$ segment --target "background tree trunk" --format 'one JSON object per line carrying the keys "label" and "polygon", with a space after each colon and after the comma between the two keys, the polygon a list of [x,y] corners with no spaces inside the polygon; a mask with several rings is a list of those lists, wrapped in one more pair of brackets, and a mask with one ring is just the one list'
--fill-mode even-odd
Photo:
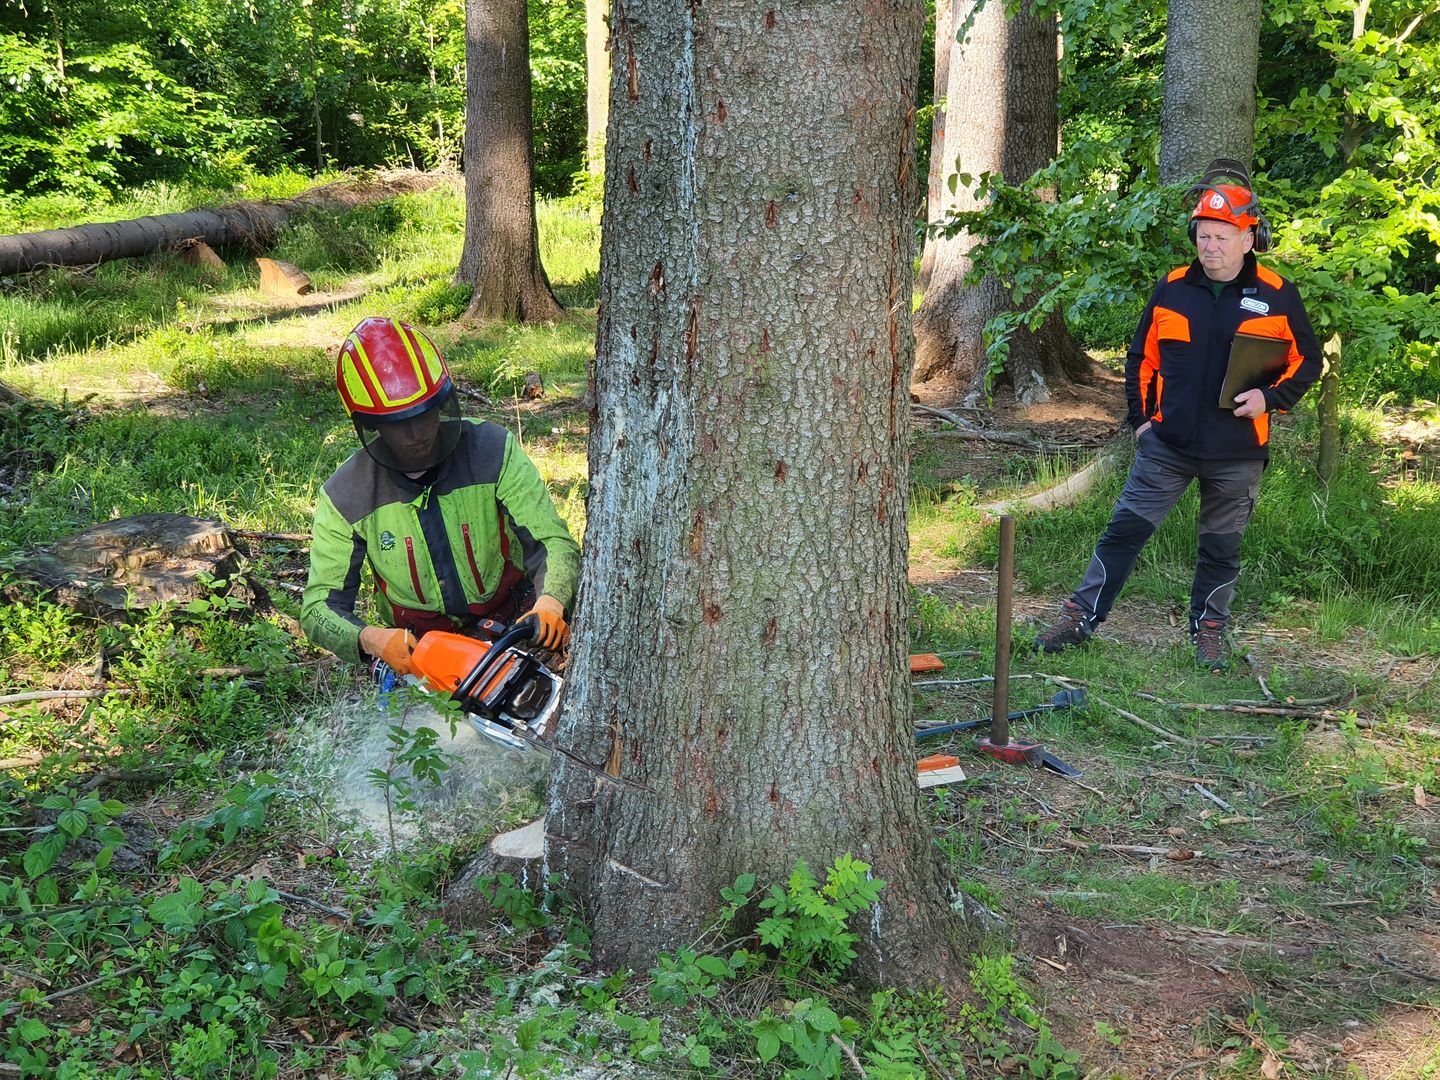
{"label": "background tree trunk", "polygon": [[526,0],[466,0],[466,109],[464,147],[466,206],[465,242],[455,281],[475,285],[467,315],[471,317],[543,322],[560,318],[564,313],[554,296],[540,260],[533,187],[532,116]]}
{"label": "background tree trunk", "polygon": [[632,794],[557,761],[547,828],[547,861],[591,916],[594,950],[603,963],[647,967],[657,951],[691,941],[720,902],[718,890],[746,871],[780,881],[802,857],[817,874],[848,851],[890,883],[861,935],[861,974],[888,981],[942,979],[954,973],[957,950],[939,857],[921,820],[908,674],[907,547],[910,327],[915,196],[913,91],[924,9],[918,0],[844,0],[820,6],[733,0],[697,5],[619,0],[611,37],[616,76],[611,103],[583,593],[558,741],[651,790]]}
{"label": "background tree trunk", "polygon": [[[945,142],[946,177],[940,218],[955,210],[977,209],[978,203],[962,184],[952,196],[947,185],[949,172],[998,173],[1011,183],[1021,183],[1052,160],[1058,148],[1058,74],[1056,25],[1053,17],[1031,15],[1028,5],[1008,20],[1001,4],[985,3],[964,42],[955,45],[950,58],[947,97],[951,103],[964,103],[962,123],[958,105],[951,107]],[[960,285],[971,266],[969,255],[977,240],[963,233],[935,241],[935,266],[915,322],[917,341],[916,378],[921,381],[944,375],[969,388],[971,398],[982,392],[988,367],[982,330],[989,319],[1016,306],[1001,282],[989,277],[969,289]],[[1021,401],[1045,401],[1052,383],[1071,380],[1084,372],[1084,358],[1057,311],[1035,331],[1021,330],[1013,336],[1005,374]],[[954,25],[960,26],[973,10],[973,0],[959,0],[954,6]]]}
{"label": "background tree trunk", "polygon": [[[950,55],[955,36],[953,18],[954,0],[935,0],[935,28],[933,94],[934,108],[932,122],[926,210],[927,224],[932,225],[939,220],[945,201],[947,177],[954,171],[946,161],[945,130],[946,113],[944,103],[948,91]],[[927,288],[933,270],[937,240],[930,238],[927,232],[919,265],[918,284],[922,290]]]}
{"label": "background tree trunk", "polygon": [[587,165],[591,174],[598,175],[604,171],[603,147],[608,118],[610,70],[608,47],[609,0],[585,0],[586,31],[587,127]]}
{"label": "background tree trunk", "polygon": [[1169,184],[1200,176],[1215,157],[1231,157],[1249,165],[1252,160],[1256,111],[1256,81],[1261,8],[1259,0],[1180,0],[1168,4],[1161,125],[1160,179]]}

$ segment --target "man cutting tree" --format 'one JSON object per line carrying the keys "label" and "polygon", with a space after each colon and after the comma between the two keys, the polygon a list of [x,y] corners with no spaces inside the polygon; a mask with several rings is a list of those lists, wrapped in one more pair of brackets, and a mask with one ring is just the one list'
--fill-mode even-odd
{"label": "man cutting tree", "polygon": [[[440,352],[427,336],[396,320],[370,317],[360,323],[341,346],[337,364],[337,389],[362,445],[324,484],[314,516],[309,575],[302,602],[301,625],[309,640],[355,663],[378,658],[402,675],[411,672],[410,654],[419,637],[432,630],[465,631],[485,619],[508,623],[533,614],[538,622],[537,644],[558,651],[568,639],[567,610],[574,598],[580,550],[559,515],[536,468],[507,428],[460,417],[454,384]],[[355,613],[362,568],[368,563],[375,577],[378,623],[367,623]]]}

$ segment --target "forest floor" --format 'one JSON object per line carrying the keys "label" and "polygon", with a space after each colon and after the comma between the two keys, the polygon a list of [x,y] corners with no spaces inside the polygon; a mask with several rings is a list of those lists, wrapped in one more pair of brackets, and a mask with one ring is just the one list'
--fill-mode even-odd
{"label": "forest floor", "polygon": [[[1354,787],[1344,745],[1363,738],[1367,755],[1437,762],[1435,656],[1392,656],[1358,628],[1338,641],[1322,640],[1306,628],[1241,619],[1235,629],[1233,670],[1205,678],[1221,700],[1203,715],[1243,716],[1257,740],[1157,742],[1124,750],[1083,724],[1040,725],[1046,747],[1085,772],[1081,783],[1044,770],[1018,770],[962,751],[968,800],[938,816],[966,830],[977,891],[1009,919],[1013,953],[1045,995],[1046,1014],[1064,1045],[1082,1050],[1090,1075],[1139,1077],[1327,1075],[1374,1079],[1440,1076],[1440,892],[1434,872],[1386,885],[1385,859],[1367,869],[1364,882],[1348,877],[1312,818],[1294,812],[1301,790],[1279,791],[1278,774],[1253,762],[1262,747],[1289,738],[1327,786]],[[1092,703],[1139,691],[1177,703],[1191,680],[1183,612],[1147,601],[1122,599],[1098,636],[1110,654],[1128,654],[1133,682],[1137,656],[1154,655],[1149,681],[1141,659],[1137,685],[1106,690],[1120,675],[1100,661],[1087,673]],[[1097,363],[1089,383],[1067,388],[1046,404],[1023,407],[1002,388],[983,427],[1093,455],[1124,425],[1123,383],[1113,369]],[[1012,484],[1024,446],[954,437],[933,439],[931,472],[987,490]],[[911,579],[917,590],[963,608],[994,609],[995,574],[912,544]],[[1031,592],[1023,579],[1015,582],[1015,676],[1054,688],[1058,659],[1027,653],[1025,639],[1052,619],[1063,596]],[[1384,437],[1397,447],[1402,469],[1440,450],[1440,425],[1399,408],[1385,415]],[[1440,795],[1416,785],[1393,820],[1440,851]],[[1274,695],[1270,685],[1307,689],[1309,710],[1320,700],[1338,710],[1298,735],[1280,731],[1284,717],[1245,710],[1297,706],[1296,693]],[[970,702],[935,705],[936,719],[987,714],[991,689],[983,684],[969,688]],[[946,387],[920,387],[916,403],[949,411],[956,400]],[[942,423],[920,412],[917,428]]]}
{"label": "forest floor", "polygon": [[[1440,800],[1433,778],[1440,753],[1438,655],[1389,652],[1360,622],[1322,636],[1311,621],[1245,610],[1235,624],[1236,663],[1222,676],[1195,672],[1179,608],[1127,595],[1088,648],[1060,658],[1029,655],[1023,641],[1055,613],[1062,595],[1016,578],[1012,708],[1047,698],[1057,686],[1085,686],[1093,703],[1086,712],[1055,712],[1018,727],[1085,772],[1079,782],[981,759],[959,738],[939,747],[962,757],[968,783],[926,795],[936,838],[963,890],[1001,916],[1007,947],[1062,1044],[1081,1053],[1081,1076],[1161,1080],[1309,1075],[1418,1080],[1440,1076]],[[193,376],[182,379],[136,347],[123,355],[81,354],[9,368],[18,386],[62,385],[73,399],[95,392],[94,410],[138,411],[220,432],[228,422],[277,432],[297,414],[296,461],[279,458],[280,488],[259,483],[249,504],[196,507],[249,527],[253,572],[274,596],[296,601],[306,559],[299,533],[313,493],[306,485],[334,405],[329,356],[358,313],[344,306],[364,289],[359,278],[310,299],[300,316],[243,296],[208,312],[219,321],[183,336]],[[1098,362],[1089,380],[1026,408],[1001,391],[985,413],[960,413],[990,440],[918,408],[915,423],[926,482],[956,497],[911,539],[910,579],[918,593],[917,634],[950,634],[944,679],[984,678],[994,640],[995,570],[974,538],[988,532],[971,505],[1025,483],[1039,489],[1079,468],[1110,443],[1123,423],[1123,386],[1113,367]],[[434,328],[463,385],[490,388],[497,399],[468,402],[487,418],[520,426],[578,536],[583,517],[585,439],[581,364],[560,354],[578,344],[452,322]],[[346,907],[349,901],[325,866],[345,829],[327,813],[242,852],[216,854],[216,873],[241,865],[287,890]],[[340,766],[321,754],[355,733],[353,687],[335,675],[347,700],[302,723],[291,710],[268,736],[294,787],[308,793]],[[1382,424],[1396,474],[1440,466],[1440,425],[1421,410],[1389,409]],[[917,721],[969,719],[989,712],[988,686],[917,689]],[[488,816],[470,821],[477,836],[537,807],[528,773],[488,784]],[[493,355],[557,370],[540,401],[507,400]],[[158,801],[137,807],[164,831],[195,809]],[[944,387],[919,387],[916,405],[956,412],[955,395]],[[79,1026],[92,1018],[90,998],[74,996],[60,1010]],[[349,800],[348,808],[382,836],[382,812]],[[250,490],[230,477],[199,473],[209,488]],[[371,765],[380,753],[378,728],[358,758]],[[96,506],[133,505],[97,487]],[[348,788],[379,798],[373,783],[351,777]],[[317,685],[338,666],[314,659]],[[299,1020],[285,1042],[313,1041]],[[1132,723],[1143,712],[1166,736]],[[1021,542],[1040,528],[1022,518]],[[980,1061],[971,1076],[995,1075]]]}

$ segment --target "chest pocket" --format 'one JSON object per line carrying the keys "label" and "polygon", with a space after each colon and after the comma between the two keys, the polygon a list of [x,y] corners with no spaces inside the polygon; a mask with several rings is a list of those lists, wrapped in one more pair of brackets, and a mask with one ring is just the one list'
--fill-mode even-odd
{"label": "chest pocket", "polygon": [[[429,563],[423,540],[413,535],[395,536],[382,532],[378,552],[372,547],[372,565],[386,595],[390,596],[394,590],[400,589],[402,602],[413,598],[423,605],[429,603],[422,581],[422,561]],[[415,606],[411,602],[405,606]]]}

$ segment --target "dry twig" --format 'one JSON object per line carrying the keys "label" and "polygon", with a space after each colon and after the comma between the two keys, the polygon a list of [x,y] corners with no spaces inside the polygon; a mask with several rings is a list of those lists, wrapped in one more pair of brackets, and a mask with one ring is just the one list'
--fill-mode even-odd
{"label": "dry twig", "polygon": [[[1097,695],[1091,695],[1090,700],[1110,709],[1131,722],[1173,744],[1193,748],[1196,744],[1193,740],[1177,735],[1109,702]],[[1060,676],[1038,673],[1041,677],[1065,689],[1076,689],[1082,687],[1083,683]]]}

